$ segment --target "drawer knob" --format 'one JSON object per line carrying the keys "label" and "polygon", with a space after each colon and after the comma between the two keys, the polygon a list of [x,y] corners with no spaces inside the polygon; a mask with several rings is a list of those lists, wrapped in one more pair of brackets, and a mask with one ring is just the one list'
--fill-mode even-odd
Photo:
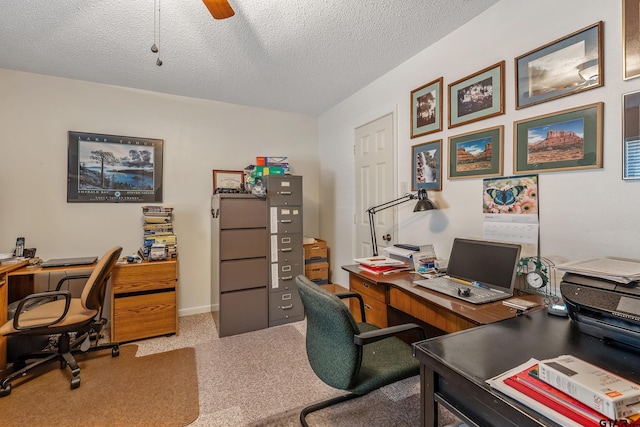
{"label": "drawer knob", "polygon": [[365,288],[370,288],[370,285],[366,282],[362,282],[362,286],[367,287]]}
{"label": "drawer knob", "polygon": [[364,305],[365,309],[366,310],[372,310],[371,306],[367,304]]}

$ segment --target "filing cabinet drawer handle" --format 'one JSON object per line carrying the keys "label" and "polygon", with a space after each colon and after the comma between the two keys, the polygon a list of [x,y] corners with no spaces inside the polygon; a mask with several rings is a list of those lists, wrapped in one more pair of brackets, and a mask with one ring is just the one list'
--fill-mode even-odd
{"label": "filing cabinet drawer handle", "polygon": [[280,308],[283,310],[287,310],[293,308],[293,304],[291,304],[287,306],[281,306]]}
{"label": "filing cabinet drawer handle", "polygon": [[293,221],[291,220],[280,220],[281,223],[290,223]]}
{"label": "filing cabinet drawer handle", "polygon": [[288,276],[284,277],[281,277],[281,280],[292,280],[293,278],[293,276]]}
{"label": "filing cabinet drawer handle", "polygon": [[277,192],[277,194],[282,195],[290,195],[293,193],[290,191],[283,191],[281,192]]}
{"label": "filing cabinet drawer handle", "polygon": [[284,252],[290,252],[294,249],[292,248],[282,248],[281,251]]}
{"label": "filing cabinet drawer handle", "polygon": [[366,311],[367,310],[372,310],[372,307],[370,305],[366,304],[364,306]]}

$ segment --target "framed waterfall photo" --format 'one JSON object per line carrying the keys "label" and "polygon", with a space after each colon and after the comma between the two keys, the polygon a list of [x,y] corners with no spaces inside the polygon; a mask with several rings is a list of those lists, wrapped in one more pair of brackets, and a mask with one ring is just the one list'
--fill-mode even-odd
{"label": "framed waterfall photo", "polygon": [[412,190],[416,191],[420,189],[439,191],[442,189],[442,169],[441,165],[442,153],[442,140],[438,140],[412,146]]}
{"label": "framed waterfall photo", "polygon": [[155,139],[77,132],[69,131],[68,136],[68,159],[67,202],[120,203],[162,203],[163,153],[163,140]]}

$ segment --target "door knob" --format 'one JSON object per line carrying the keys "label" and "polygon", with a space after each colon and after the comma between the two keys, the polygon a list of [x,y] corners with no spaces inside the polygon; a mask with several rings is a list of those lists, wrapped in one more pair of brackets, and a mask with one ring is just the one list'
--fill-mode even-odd
{"label": "door knob", "polygon": [[391,241],[391,237],[390,234],[387,234],[382,237],[383,240],[389,242]]}

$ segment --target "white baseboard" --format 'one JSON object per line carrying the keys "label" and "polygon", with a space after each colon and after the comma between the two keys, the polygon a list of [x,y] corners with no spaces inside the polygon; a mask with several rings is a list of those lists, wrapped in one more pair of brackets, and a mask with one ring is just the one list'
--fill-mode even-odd
{"label": "white baseboard", "polygon": [[210,312],[219,310],[219,303],[214,305],[208,305],[183,309],[178,310],[178,317],[180,317],[198,314]]}

